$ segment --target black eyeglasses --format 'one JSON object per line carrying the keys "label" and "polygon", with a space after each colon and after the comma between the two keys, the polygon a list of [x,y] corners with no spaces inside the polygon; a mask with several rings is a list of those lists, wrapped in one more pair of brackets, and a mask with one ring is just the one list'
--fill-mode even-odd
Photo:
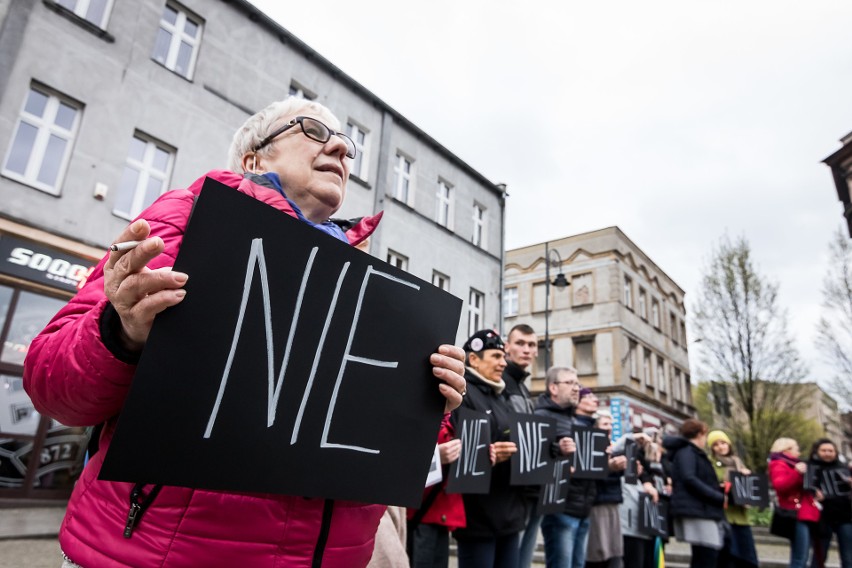
{"label": "black eyeglasses", "polygon": [[345,142],[347,150],[346,155],[349,159],[354,159],[356,154],[356,148],[354,143],[351,138],[344,134],[330,129],[320,121],[313,118],[302,116],[298,116],[283,126],[275,130],[260,142],[254,149],[255,153],[269,144],[278,136],[298,124],[301,128],[304,135],[311,139],[324,144],[330,140],[331,136],[337,135]]}
{"label": "black eyeglasses", "polygon": [[571,385],[572,389],[574,387],[579,387],[580,385],[578,382],[574,381],[554,381],[553,384],[558,384],[556,385],[562,384],[566,384]]}

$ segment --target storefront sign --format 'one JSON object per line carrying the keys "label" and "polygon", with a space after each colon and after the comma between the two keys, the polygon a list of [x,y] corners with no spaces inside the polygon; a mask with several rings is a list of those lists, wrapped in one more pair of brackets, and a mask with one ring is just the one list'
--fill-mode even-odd
{"label": "storefront sign", "polygon": [[0,272],[17,277],[74,292],[78,289],[78,285],[85,280],[91,271],[94,262],[86,258],[80,257],[31,241],[22,240],[4,233],[0,238]]}

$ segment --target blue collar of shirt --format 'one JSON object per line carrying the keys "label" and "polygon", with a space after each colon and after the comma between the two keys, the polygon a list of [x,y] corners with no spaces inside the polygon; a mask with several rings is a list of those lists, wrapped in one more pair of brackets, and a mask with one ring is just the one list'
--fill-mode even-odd
{"label": "blue collar of shirt", "polygon": [[255,181],[259,177],[268,181],[270,183],[259,183],[265,187],[270,187],[280,193],[286,200],[296,214],[299,220],[344,242],[350,242],[344,232],[339,226],[332,222],[327,220],[320,224],[315,223],[306,218],[294,201],[289,198],[284,191],[278,174],[274,172],[267,172],[259,176],[251,176]]}

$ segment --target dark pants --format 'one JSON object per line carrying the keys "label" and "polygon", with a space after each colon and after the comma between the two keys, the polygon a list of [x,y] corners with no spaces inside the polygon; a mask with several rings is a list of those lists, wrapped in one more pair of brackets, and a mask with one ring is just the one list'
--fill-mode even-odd
{"label": "dark pants", "polygon": [[624,550],[624,558],[629,560],[629,564],[630,568],[654,568],[655,543],[655,539],[646,539],[628,536],[623,536]]}
{"label": "dark pants", "polygon": [[508,536],[483,539],[466,539],[458,541],[458,568],[517,568],[519,561],[519,548],[520,536],[518,532]]}
{"label": "dark pants", "polygon": [[690,568],[716,568],[719,554],[718,550],[712,548],[696,545],[691,545],[691,553]]}
{"label": "dark pants", "polygon": [[449,563],[449,532],[446,526],[420,523],[415,527],[409,522],[408,529],[408,554],[411,568],[447,568]]}

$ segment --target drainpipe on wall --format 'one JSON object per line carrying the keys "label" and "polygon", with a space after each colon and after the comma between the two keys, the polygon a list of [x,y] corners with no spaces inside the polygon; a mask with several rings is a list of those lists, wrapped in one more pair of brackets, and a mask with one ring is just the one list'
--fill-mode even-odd
{"label": "drainpipe on wall", "polygon": [[506,183],[499,183],[494,185],[501,193],[500,201],[501,217],[500,255],[499,288],[498,286],[499,324],[498,329],[502,337],[504,334],[504,307],[502,294],[504,289],[506,246],[505,238],[506,234],[506,215],[505,206],[508,195]]}

